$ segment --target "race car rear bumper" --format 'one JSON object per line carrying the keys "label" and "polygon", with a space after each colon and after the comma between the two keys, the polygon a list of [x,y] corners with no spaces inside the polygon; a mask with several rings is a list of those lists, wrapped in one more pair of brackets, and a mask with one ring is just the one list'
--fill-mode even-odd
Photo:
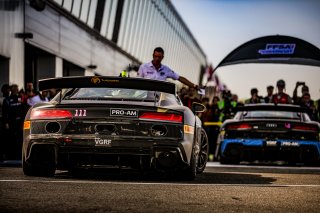
{"label": "race car rear bumper", "polygon": [[76,139],[68,141],[60,138],[49,138],[45,139],[41,138],[34,138],[29,141],[29,145],[27,149],[25,159],[27,163],[35,165],[42,164],[55,164],[58,169],[68,169],[76,167],[114,166],[121,168],[122,167],[131,167],[141,169],[174,170],[184,168],[189,165],[188,160],[186,147],[189,147],[190,141],[179,141],[171,139],[143,140],[142,138],[133,140],[113,139],[109,145],[107,140],[100,144],[91,139]]}
{"label": "race car rear bumper", "polygon": [[302,162],[306,163],[311,162],[320,162],[320,141],[312,141],[290,140],[277,140],[267,141],[263,139],[225,139],[221,144],[221,156],[230,160],[237,161],[271,160],[272,161],[278,160],[282,160],[292,162]]}

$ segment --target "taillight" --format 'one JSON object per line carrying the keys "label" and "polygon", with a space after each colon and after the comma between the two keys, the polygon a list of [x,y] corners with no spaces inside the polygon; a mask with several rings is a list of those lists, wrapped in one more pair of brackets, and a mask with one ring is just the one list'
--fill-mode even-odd
{"label": "taillight", "polygon": [[71,112],[67,110],[49,109],[33,109],[31,112],[30,118],[31,120],[38,119],[67,119],[72,118],[72,114]]}
{"label": "taillight", "polygon": [[226,129],[229,130],[247,130],[252,128],[253,127],[249,124],[243,123],[239,123],[241,124],[232,124],[227,126]]}
{"label": "taillight", "polygon": [[295,125],[292,129],[292,130],[305,131],[313,131],[317,132],[318,131],[317,127],[308,125]]}
{"label": "taillight", "polygon": [[165,121],[178,122],[182,122],[182,115],[175,114],[171,113],[167,113],[151,112],[146,112],[148,113],[144,113],[138,117],[141,119],[156,120]]}

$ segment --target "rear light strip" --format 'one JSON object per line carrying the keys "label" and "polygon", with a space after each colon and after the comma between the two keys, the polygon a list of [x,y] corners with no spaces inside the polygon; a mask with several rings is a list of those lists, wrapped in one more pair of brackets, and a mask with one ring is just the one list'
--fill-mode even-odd
{"label": "rear light strip", "polygon": [[229,125],[225,128],[228,130],[247,130],[252,129],[252,126],[250,124],[242,123],[240,124],[235,124]]}
{"label": "rear light strip", "polygon": [[148,113],[144,113],[138,117],[141,119],[154,120],[166,121],[177,122],[181,123],[182,121],[182,115],[170,113],[151,112],[150,112],[146,112]]}
{"label": "rear light strip", "polygon": [[49,109],[34,109],[31,111],[30,120],[39,119],[70,119],[72,118],[72,114],[71,112],[67,110]]}
{"label": "rear light strip", "polygon": [[317,128],[313,126],[303,125],[296,125],[291,129],[294,130],[308,131],[312,131],[317,132],[318,130]]}

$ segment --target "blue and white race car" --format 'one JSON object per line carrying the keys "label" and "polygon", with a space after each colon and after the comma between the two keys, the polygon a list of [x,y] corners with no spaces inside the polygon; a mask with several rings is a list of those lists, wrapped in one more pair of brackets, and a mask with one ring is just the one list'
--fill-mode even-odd
{"label": "blue and white race car", "polygon": [[222,124],[217,144],[216,155],[220,156],[220,162],[223,164],[237,164],[243,161],[275,161],[280,160],[290,163],[320,164],[320,144],[319,137],[320,123],[311,121],[307,113],[307,109],[295,105],[269,104],[251,104],[238,108],[235,117],[226,121]]}

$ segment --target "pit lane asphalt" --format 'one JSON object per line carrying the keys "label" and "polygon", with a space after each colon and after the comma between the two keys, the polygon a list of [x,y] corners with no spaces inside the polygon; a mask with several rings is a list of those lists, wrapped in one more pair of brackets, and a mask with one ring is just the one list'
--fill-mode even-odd
{"label": "pit lane asphalt", "polygon": [[102,172],[94,172],[81,177],[72,177],[65,171],[57,171],[55,177],[49,178],[24,176],[19,162],[5,162],[0,165],[0,212],[138,212],[258,212],[318,212],[320,205],[320,168],[297,166],[293,167],[262,165],[231,165],[227,166],[209,162],[207,168],[203,174],[198,176],[195,181],[182,181],[163,178],[159,176],[145,175],[127,172],[110,174]]}

